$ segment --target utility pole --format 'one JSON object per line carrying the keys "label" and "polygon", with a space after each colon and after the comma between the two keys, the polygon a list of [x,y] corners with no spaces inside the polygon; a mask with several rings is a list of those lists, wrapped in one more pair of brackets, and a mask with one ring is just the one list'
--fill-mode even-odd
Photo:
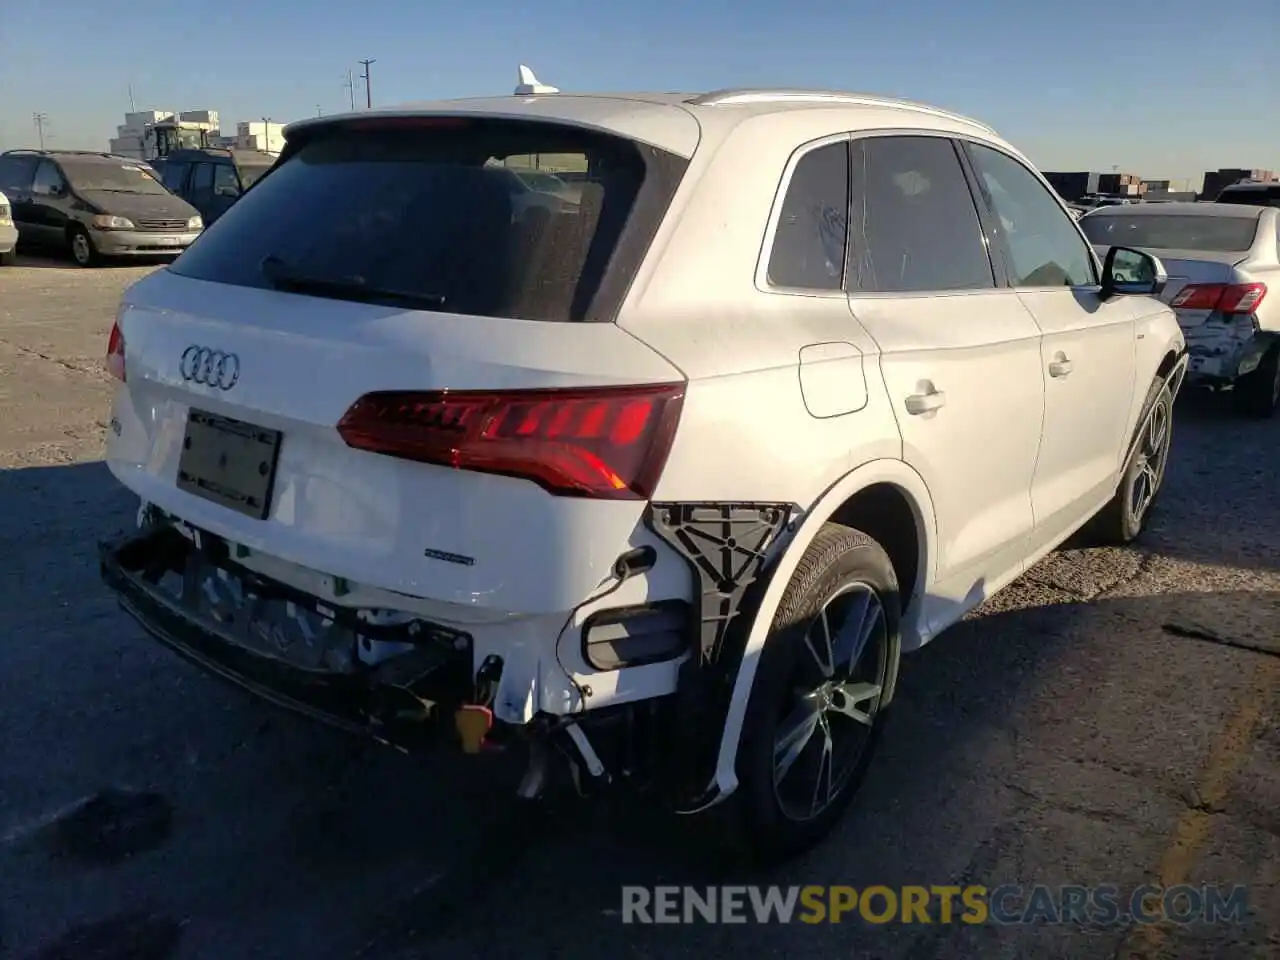
{"label": "utility pole", "polygon": [[364,80],[366,88],[366,105],[370,110],[372,106],[370,69],[370,65],[377,61],[374,59],[366,59],[358,61],[364,66]]}
{"label": "utility pole", "polygon": [[32,113],[33,120],[37,130],[40,148],[43,152],[45,146],[44,127],[48,120],[48,115],[42,112]]}
{"label": "utility pole", "polygon": [[321,105],[317,104],[317,112],[316,116],[318,117],[322,117],[322,110]]}
{"label": "utility pole", "polygon": [[350,107],[353,112],[355,108],[354,91],[354,80],[351,69],[346,72],[344,86],[349,90]]}

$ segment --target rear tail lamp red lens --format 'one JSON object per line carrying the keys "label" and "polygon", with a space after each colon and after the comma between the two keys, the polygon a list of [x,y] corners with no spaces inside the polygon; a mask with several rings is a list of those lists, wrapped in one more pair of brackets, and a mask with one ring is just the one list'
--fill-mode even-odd
{"label": "rear tail lamp red lens", "polygon": [[1246,314],[1253,313],[1266,295],[1267,289],[1264,283],[1243,284],[1187,284],[1173,298],[1170,305],[1175,309],[1198,310],[1211,310],[1227,314]]}
{"label": "rear tail lamp red lens", "polygon": [[123,334],[117,321],[113,326],[111,330],[104,364],[108,372],[114,377],[122,382],[126,381],[125,356],[125,343]]}
{"label": "rear tail lamp red lens", "polygon": [[685,385],[681,384],[518,391],[377,392],[359,398],[342,418],[336,429],[350,447],[399,458],[531,480],[555,495],[618,499],[647,499],[653,494],[669,453],[682,408]]}

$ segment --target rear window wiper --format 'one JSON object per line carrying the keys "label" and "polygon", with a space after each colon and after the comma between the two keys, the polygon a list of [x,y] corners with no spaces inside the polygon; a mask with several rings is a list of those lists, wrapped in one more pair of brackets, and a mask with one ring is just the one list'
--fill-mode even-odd
{"label": "rear window wiper", "polygon": [[317,277],[294,271],[283,259],[270,254],[261,261],[262,274],[275,289],[303,294],[373,303],[393,303],[415,307],[440,308],[446,304],[445,295],[370,285],[363,278],[356,275],[327,277]]}

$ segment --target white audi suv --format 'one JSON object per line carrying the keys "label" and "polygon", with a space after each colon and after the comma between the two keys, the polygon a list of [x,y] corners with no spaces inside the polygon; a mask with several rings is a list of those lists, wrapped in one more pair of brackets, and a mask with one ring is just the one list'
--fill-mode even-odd
{"label": "white audi suv", "polygon": [[[107,453],[112,474],[140,498],[137,529],[101,548],[102,573],[128,611],[161,642],[206,668],[293,709],[406,748],[451,741],[466,751],[529,750],[526,797],[569,770],[580,789],[639,780],[677,811],[734,823],[737,849],[764,860],[805,850],[832,828],[868,767],[902,660],[1081,528],[1114,543],[1137,537],[1163,480],[1186,351],[1154,256],[1116,246],[1101,263],[1064,205],[1026,158],[982,123],[925,105],[861,94],[796,90],[580,95],[524,87],[513,96],[443,102],[306,120],[290,125],[280,162],[175,262],[128,289],[109,339],[107,365],[118,379]],[[574,184],[575,203],[514,208],[501,169],[543,165]]]}

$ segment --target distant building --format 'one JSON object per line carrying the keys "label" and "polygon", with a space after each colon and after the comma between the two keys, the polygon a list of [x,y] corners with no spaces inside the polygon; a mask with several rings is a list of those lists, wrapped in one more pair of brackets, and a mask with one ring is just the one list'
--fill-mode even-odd
{"label": "distant building", "polygon": [[1204,175],[1203,186],[1200,196],[1202,200],[1213,200],[1223,188],[1239,181],[1246,180],[1265,182],[1277,182],[1277,175],[1274,171],[1266,170],[1254,170],[1239,168],[1221,168],[1216,171],[1206,171]]}
{"label": "distant building", "polygon": [[1100,174],[1088,172],[1044,172],[1044,177],[1065,202],[1071,202],[1077,200],[1083,196],[1099,192],[1099,180]]}
{"label": "distant building", "polygon": [[1103,194],[1119,196],[1141,197],[1145,191],[1146,187],[1141,177],[1136,174],[1124,173],[1108,173],[1099,175],[1098,186],[1098,192]]}
{"label": "distant building", "polygon": [[279,154],[284,147],[283,124],[264,120],[264,121],[237,122],[234,148],[254,150],[271,154]]}
{"label": "distant building", "polygon": [[1087,195],[1096,194],[1139,197],[1145,192],[1146,187],[1141,177],[1135,174],[1121,173],[1075,172],[1047,172],[1043,175],[1065,201],[1073,202]]}
{"label": "distant building", "polygon": [[219,113],[215,110],[194,110],[177,113],[164,110],[150,110],[125,114],[125,123],[117,127],[117,136],[109,141],[109,152],[148,161],[178,148],[227,147],[256,150],[277,155],[283,147],[283,124],[266,121],[239,122],[233,136],[222,136]]}
{"label": "distant building", "polygon": [[[196,110],[177,113],[165,110],[150,110],[125,114],[125,123],[117,127],[117,136],[109,141],[109,152],[145,160],[153,159],[166,149],[200,146],[219,131],[219,116],[216,110]],[[158,141],[157,129],[168,131],[163,145]]]}

